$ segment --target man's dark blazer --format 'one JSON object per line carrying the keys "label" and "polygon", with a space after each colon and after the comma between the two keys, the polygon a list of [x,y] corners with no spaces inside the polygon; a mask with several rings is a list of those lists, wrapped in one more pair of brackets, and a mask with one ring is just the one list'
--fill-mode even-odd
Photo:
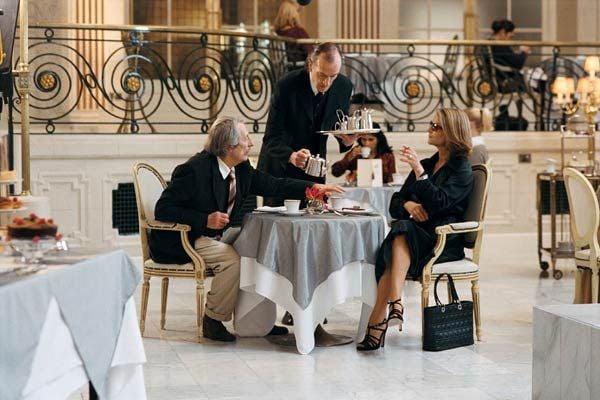
{"label": "man's dark blazer", "polygon": [[[307,148],[311,153],[326,158],[327,148],[326,144],[328,136],[316,133],[321,130],[332,130],[337,120],[336,110],[340,108],[346,115],[349,109],[352,84],[348,78],[339,74],[322,100],[326,101],[320,126],[313,126],[313,100],[315,96],[311,88],[309,74],[306,68],[289,72],[277,83],[271,104],[257,168],[274,176],[281,177],[289,177],[307,180],[316,181],[314,177],[307,175],[300,169],[288,163],[289,158],[292,152]],[[338,140],[341,152],[350,149]]]}
{"label": "man's dark blazer", "polygon": [[[204,151],[195,155],[186,162],[176,167],[171,177],[171,181],[162,194],[155,207],[155,220],[186,224],[192,226],[188,236],[191,243],[201,236],[213,237],[222,233],[222,230],[214,230],[207,227],[208,215],[216,211],[226,212],[229,187],[229,181],[222,177],[216,156]],[[285,196],[289,198],[301,199],[305,197],[305,188],[312,186],[312,182],[275,178],[254,169],[247,161],[235,166],[236,184],[236,194],[234,206],[230,217],[232,221],[249,194],[268,196]],[[152,259],[157,262],[182,264],[190,261],[182,246],[179,232],[152,230],[150,237],[150,251]]]}

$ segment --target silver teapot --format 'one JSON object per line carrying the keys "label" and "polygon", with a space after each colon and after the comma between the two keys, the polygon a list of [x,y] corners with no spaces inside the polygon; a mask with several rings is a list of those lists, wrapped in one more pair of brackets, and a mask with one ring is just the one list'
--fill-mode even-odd
{"label": "silver teapot", "polygon": [[324,158],[320,158],[319,153],[315,156],[311,155],[307,162],[305,169],[305,173],[312,176],[317,177],[324,177],[327,172],[327,162]]}
{"label": "silver teapot", "polygon": [[356,110],[354,113],[355,123],[354,121],[355,129],[373,129],[372,110],[370,110],[365,107],[361,110]]}

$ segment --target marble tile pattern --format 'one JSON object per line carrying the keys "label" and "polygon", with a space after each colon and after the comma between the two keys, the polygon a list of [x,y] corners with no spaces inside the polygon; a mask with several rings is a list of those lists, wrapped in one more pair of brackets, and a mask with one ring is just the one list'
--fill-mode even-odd
{"label": "marble tile pattern", "polygon": [[[361,354],[355,350],[355,344],[337,347],[317,348],[309,355],[299,355],[294,348],[279,347],[262,338],[240,338],[234,343],[220,343],[207,340],[201,344],[194,342],[195,326],[194,285],[191,281],[172,279],[169,290],[166,330],[159,331],[160,307],[160,280],[152,279],[146,330],[145,346],[148,362],[144,367],[148,398],[154,400],[243,399],[247,400],[300,399],[380,399],[511,400],[560,398],[562,388],[568,388],[574,395],[568,399],[590,399],[589,393],[599,393],[600,380],[596,379],[586,386],[584,379],[563,381],[557,378],[544,379],[551,371],[533,377],[534,381],[544,383],[543,390],[532,397],[532,356],[533,318],[540,318],[532,313],[535,305],[558,305],[572,303],[574,282],[574,266],[570,260],[559,260],[566,277],[558,281],[551,278],[539,279],[535,236],[513,241],[502,235],[486,235],[483,244],[480,281],[483,330],[483,341],[471,346],[434,353],[421,351],[420,284],[408,281],[404,295],[405,317],[404,331],[388,330],[385,349]],[[574,355],[562,361],[556,351],[534,353],[535,360],[554,362],[561,361],[565,367],[575,369],[576,358],[585,358],[593,364],[600,356],[600,336],[589,336],[587,342],[565,339],[565,345],[572,349]],[[359,319],[360,301],[352,300],[334,308],[328,317],[329,322],[325,327],[332,332],[353,336]],[[535,336],[540,337],[549,349],[557,349],[562,339],[556,329],[540,329],[536,327]],[[470,299],[470,285],[460,282],[457,286],[461,298]],[[582,334],[579,327],[567,320],[564,329],[571,335]],[[83,390],[69,399],[86,399]],[[593,320],[593,314],[580,314],[582,319]],[[549,324],[559,325],[545,312]],[[508,242],[519,243],[513,248],[505,247]]]}
{"label": "marble tile pattern", "polygon": [[534,308],[533,349],[533,376],[532,383],[534,399],[600,399],[600,386],[595,378],[600,362],[600,304],[587,304],[585,305],[559,305],[539,306]]}

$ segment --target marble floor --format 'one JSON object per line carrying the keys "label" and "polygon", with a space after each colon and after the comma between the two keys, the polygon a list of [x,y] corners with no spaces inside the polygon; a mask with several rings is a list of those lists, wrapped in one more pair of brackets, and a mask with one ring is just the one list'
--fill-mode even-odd
{"label": "marble floor", "polygon": [[[405,295],[405,323],[403,332],[389,331],[385,349],[366,353],[356,352],[354,344],[328,348],[317,348],[309,355],[299,355],[295,349],[277,346],[264,339],[239,339],[233,345],[207,341],[201,344],[194,343],[194,284],[185,280],[173,281],[170,287],[166,331],[158,330],[160,289],[160,280],[152,280],[145,346],[148,362],[145,367],[146,390],[150,399],[188,400],[209,399],[375,399],[384,398],[420,400],[427,399],[465,400],[469,399],[492,400],[531,399],[532,353],[532,307],[536,304],[571,303],[574,281],[574,266],[570,260],[560,260],[565,276],[559,282],[551,278],[540,279],[537,258],[535,236],[488,235],[485,239],[482,253],[481,294],[484,340],[473,346],[434,353],[421,351],[419,299],[420,284],[408,282]],[[336,307],[328,317],[329,323],[326,327],[331,332],[354,336],[360,312],[360,302],[353,300]],[[460,284],[459,295],[470,299],[469,284]]]}

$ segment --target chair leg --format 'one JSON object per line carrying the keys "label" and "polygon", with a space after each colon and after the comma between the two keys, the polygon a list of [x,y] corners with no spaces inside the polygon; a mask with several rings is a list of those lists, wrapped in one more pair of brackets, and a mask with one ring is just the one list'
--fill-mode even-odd
{"label": "chair leg", "polygon": [[140,331],[142,336],[144,335],[145,327],[145,321],[147,312],[148,300],[149,299],[150,277],[149,275],[144,274],[143,280],[142,293],[141,305],[140,318]]}
{"label": "chair leg", "polygon": [[422,282],[421,302],[422,322],[422,335],[423,337],[424,327],[424,309],[428,306],[429,294],[429,282]]}
{"label": "chair leg", "polygon": [[599,278],[598,271],[595,271],[592,269],[591,277],[592,281],[592,303],[596,304],[597,302],[598,304],[599,292],[598,294],[599,286]]}
{"label": "chair leg", "polygon": [[164,331],[166,319],[166,313],[167,301],[168,293],[169,279],[168,277],[164,277],[162,278],[161,287],[161,306],[160,329]]}
{"label": "chair leg", "polygon": [[480,310],[480,303],[479,286],[478,279],[476,279],[471,281],[471,287],[473,302],[474,314],[476,333],[477,341],[481,341],[482,339],[481,319]]}
{"label": "chair leg", "polygon": [[582,273],[580,269],[576,267],[575,274],[575,292],[574,297],[573,304],[582,304],[581,293],[582,277]]}
{"label": "chair leg", "polygon": [[201,342],[203,337],[203,326],[204,306],[205,308],[204,301],[204,282],[197,279],[196,292],[197,314],[197,331],[198,341]]}

